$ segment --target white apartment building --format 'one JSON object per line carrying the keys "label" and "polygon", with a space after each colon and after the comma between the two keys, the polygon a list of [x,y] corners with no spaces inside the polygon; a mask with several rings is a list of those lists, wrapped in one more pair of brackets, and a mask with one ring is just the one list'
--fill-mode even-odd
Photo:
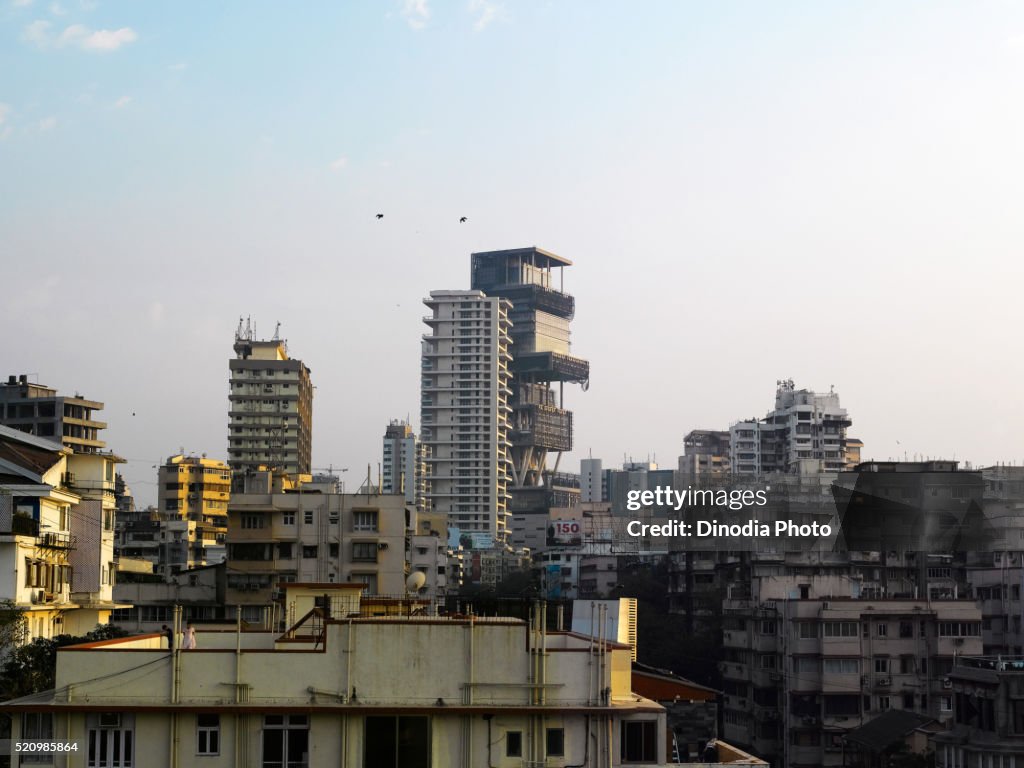
{"label": "white apartment building", "polygon": [[818,394],[806,389],[796,390],[792,380],[778,382],[775,407],[764,419],[742,420],[730,426],[729,460],[733,473],[760,475],[775,472],[838,472],[847,468],[847,444],[846,429],[852,423],[845,409],[840,406],[838,394],[832,391],[826,394]]}
{"label": "white apartment building", "polygon": [[63,634],[83,634],[106,622],[115,607],[112,592],[115,571],[113,518],[114,465],[121,460],[109,454],[92,453],[78,454],[58,444],[11,428],[0,426],[0,597],[10,599],[28,614],[28,641]]}
{"label": "white apartment building", "polygon": [[426,496],[428,511],[445,514],[449,524],[464,533],[488,534],[494,542],[505,542],[508,528],[508,488],[511,463],[509,434],[510,360],[510,301],[488,297],[479,291],[434,291],[424,302],[433,312],[423,320],[432,330],[423,336],[421,415],[422,441],[427,445],[429,473]]}

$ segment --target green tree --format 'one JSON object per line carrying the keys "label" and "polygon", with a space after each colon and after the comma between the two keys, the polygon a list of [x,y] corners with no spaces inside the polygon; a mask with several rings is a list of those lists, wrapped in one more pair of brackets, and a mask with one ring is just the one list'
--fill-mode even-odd
{"label": "green tree", "polygon": [[22,644],[27,634],[27,622],[24,610],[17,607],[13,600],[3,598],[0,602],[0,659],[4,658]]}
{"label": "green tree", "polygon": [[128,632],[114,625],[98,625],[95,629],[82,636],[60,635],[51,639],[37,638],[31,642],[16,648],[5,658],[0,668],[0,695],[5,700],[55,688],[56,659],[57,651],[60,647],[127,636]]}

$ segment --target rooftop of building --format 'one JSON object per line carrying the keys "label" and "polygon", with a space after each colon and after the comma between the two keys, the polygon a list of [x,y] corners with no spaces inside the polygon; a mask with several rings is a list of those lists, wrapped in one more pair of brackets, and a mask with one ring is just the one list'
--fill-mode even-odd
{"label": "rooftop of building", "polygon": [[846,741],[854,743],[872,753],[881,753],[896,745],[909,734],[936,722],[933,718],[907,710],[889,710],[866,723],[848,732],[844,737]]}
{"label": "rooftop of building", "polygon": [[60,399],[92,409],[102,410],[104,406],[102,402],[88,400],[77,393],[73,396],[65,395],[59,395],[55,388],[34,382],[28,381],[28,374],[9,375],[6,382],[0,382],[0,400],[8,402],[15,400]]}
{"label": "rooftop of building", "polygon": [[472,259],[492,260],[496,261],[519,257],[528,259],[535,266],[545,268],[553,268],[570,266],[574,263],[570,260],[540,248],[535,246],[529,247],[482,252],[476,252],[471,254]]}

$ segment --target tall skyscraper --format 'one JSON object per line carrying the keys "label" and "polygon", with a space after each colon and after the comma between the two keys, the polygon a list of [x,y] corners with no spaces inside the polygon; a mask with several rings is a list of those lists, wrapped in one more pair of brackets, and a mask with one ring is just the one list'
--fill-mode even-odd
{"label": "tall skyscraper", "polygon": [[[564,383],[589,384],[589,362],[570,353],[570,322],[574,315],[575,302],[572,296],[564,292],[564,268],[573,264],[569,260],[535,247],[472,254],[472,288],[492,297],[500,297],[511,302],[511,398],[510,437],[512,443],[510,511],[546,513],[553,504],[552,478],[557,473],[561,454],[572,449],[572,412],[564,408]],[[553,467],[547,467],[548,454],[554,454]]]}
{"label": "tall skyscraper", "polygon": [[424,335],[422,356],[421,439],[427,445],[429,470],[426,497],[428,512],[446,514],[449,526],[457,527],[462,533],[479,534],[499,542],[506,541],[508,526],[508,482],[511,465],[509,434],[510,359],[510,301],[488,296],[479,291],[433,291],[424,302],[433,314],[423,320],[432,330]]}
{"label": "tall skyscraper", "polygon": [[270,340],[256,340],[251,323],[240,321],[234,344],[235,359],[230,360],[229,465],[238,478],[247,470],[255,470],[260,466],[277,467],[289,474],[309,473],[311,469],[311,442],[313,389],[310,378],[310,371],[302,361],[288,357],[287,343],[276,335]]}

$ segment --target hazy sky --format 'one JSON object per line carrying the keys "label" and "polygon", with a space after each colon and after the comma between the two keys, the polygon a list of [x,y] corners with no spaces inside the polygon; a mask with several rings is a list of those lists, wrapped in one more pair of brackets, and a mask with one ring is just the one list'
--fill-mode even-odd
{"label": "hazy sky", "polygon": [[292,353],[310,365],[314,382],[314,466],[347,467],[350,487],[378,460],[386,421],[411,414],[417,427],[422,298],[435,289],[468,288],[471,251],[538,245],[573,260],[565,285],[578,298],[573,351],[591,360],[591,390],[571,389],[577,449],[561,466],[572,470],[589,451],[613,465],[627,454],[673,467],[688,429],[719,428],[770,409],[777,378],[839,393],[869,456],[940,455],[986,463],[1023,459],[1024,409],[1020,406],[1024,200],[1024,5],[1006,2],[575,2],[215,3],[165,4],[77,0],[0,0],[0,374],[32,373],[39,382],[104,401],[108,446],[130,460],[123,471],[141,502],[155,501],[155,463],[180,450],[226,456],[228,362],[239,315],[252,316],[262,337],[280,321]]}

